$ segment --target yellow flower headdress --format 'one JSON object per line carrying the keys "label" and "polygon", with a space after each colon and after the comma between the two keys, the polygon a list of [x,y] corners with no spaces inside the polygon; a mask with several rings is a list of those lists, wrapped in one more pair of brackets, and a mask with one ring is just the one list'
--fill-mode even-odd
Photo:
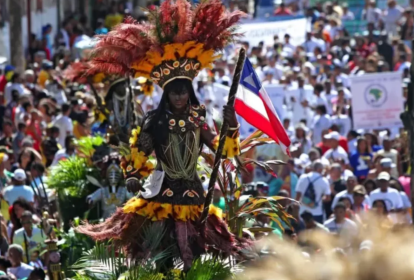
{"label": "yellow flower headdress", "polygon": [[203,2],[197,6],[192,7],[187,0],[177,0],[176,2],[166,1],[160,7],[149,10],[149,23],[141,24],[129,18],[106,35],[102,35],[93,52],[91,63],[96,72],[103,72],[122,76],[129,75],[148,78],[162,87],[171,81],[179,78],[193,80],[201,69],[211,67],[214,60],[219,57],[214,54],[223,48],[239,34],[235,33],[235,25],[244,14],[238,11],[231,13],[226,11],[220,0],[212,0]]}

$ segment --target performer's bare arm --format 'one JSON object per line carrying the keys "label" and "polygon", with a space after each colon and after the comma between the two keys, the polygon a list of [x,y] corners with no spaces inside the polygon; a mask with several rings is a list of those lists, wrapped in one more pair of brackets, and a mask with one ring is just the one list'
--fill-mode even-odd
{"label": "performer's bare arm", "polygon": [[[206,127],[201,128],[201,138],[204,144],[210,148],[213,152],[215,150],[214,145],[214,140],[217,135],[214,131],[212,131],[208,126],[204,126]],[[228,123],[230,128],[235,128],[238,126],[238,122],[236,116],[234,107],[229,106],[225,105],[223,109],[223,116],[224,120]]]}

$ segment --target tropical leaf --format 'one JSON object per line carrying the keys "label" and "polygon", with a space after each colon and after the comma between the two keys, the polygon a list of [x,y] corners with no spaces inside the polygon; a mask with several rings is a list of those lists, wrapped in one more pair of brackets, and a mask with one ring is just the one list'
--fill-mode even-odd
{"label": "tropical leaf", "polygon": [[241,146],[241,154],[243,154],[247,152],[251,149],[255,147],[267,144],[274,144],[275,142],[273,139],[269,138],[260,138],[252,141],[248,144]]}
{"label": "tropical leaf", "polygon": [[94,177],[89,175],[86,175],[86,177],[88,181],[89,182],[94,185],[98,187],[103,188],[103,187],[99,181]]}
{"label": "tropical leaf", "polygon": [[88,157],[92,156],[94,152],[96,147],[100,146],[105,143],[105,139],[98,135],[96,136],[91,136],[83,137],[79,140],[77,142],[77,150],[82,154]]}
{"label": "tropical leaf", "polygon": [[257,130],[248,136],[240,143],[241,147],[243,147],[247,145],[253,141],[254,140],[262,136],[263,134],[263,132],[259,130]]}
{"label": "tropical leaf", "polygon": [[186,273],[184,280],[211,280],[228,279],[232,275],[231,271],[231,267],[227,264],[223,262],[215,259],[204,260],[198,259],[193,262],[192,268]]}
{"label": "tropical leaf", "polygon": [[122,156],[126,156],[131,154],[130,146],[128,144],[121,142],[120,142],[119,146],[110,145],[111,148],[116,151]]}
{"label": "tropical leaf", "polygon": [[47,179],[47,185],[51,188],[57,190],[58,192],[62,192],[66,193],[71,196],[78,197],[84,197],[89,194],[96,189],[96,187],[90,188],[88,187],[92,186],[87,179],[87,176],[91,176],[95,178],[99,177],[99,171],[94,168],[90,168],[87,163],[86,159],[82,158],[75,156],[77,157],[72,157],[65,160],[59,161],[58,165],[51,168],[49,177]]}

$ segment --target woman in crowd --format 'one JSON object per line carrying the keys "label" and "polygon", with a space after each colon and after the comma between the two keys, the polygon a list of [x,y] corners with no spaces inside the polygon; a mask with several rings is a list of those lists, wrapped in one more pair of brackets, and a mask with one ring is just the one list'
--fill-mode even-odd
{"label": "woman in crowd", "polygon": [[364,183],[365,184],[363,184],[367,193],[367,195],[370,195],[371,192],[377,188],[375,180],[371,179],[367,179]]}
{"label": "woman in crowd", "polygon": [[[8,229],[10,240],[13,241],[14,232],[23,227],[21,223],[20,220],[22,216],[25,211],[29,211],[33,213],[35,213],[35,211],[32,205],[26,200],[22,198],[18,198],[9,209],[10,216],[10,220],[11,222]],[[40,219],[35,215],[33,215],[33,219],[34,223],[39,223]]]}
{"label": "woman in crowd", "polygon": [[292,143],[294,144],[296,143],[300,144],[303,153],[307,154],[308,153],[312,146],[312,142],[306,134],[307,134],[308,128],[303,123],[299,123],[295,128],[295,134],[293,138],[292,139]]}
{"label": "woman in crowd", "polygon": [[373,154],[370,152],[371,148],[364,137],[359,137],[357,141],[357,150],[350,157],[350,164],[352,168],[354,173],[357,177],[359,182],[361,182],[366,178],[367,178],[370,168],[371,164],[372,164]]}
{"label": "woman in crowd", "polygon": [[383,200],[376,200],[372,202],[372,211],[378,219],[379,225],[387,228],[392,227],[393,223],[392,219],[390,218],[389,213],[386,202]]}
{"label": "woman in crowd", "polygon": [[364,136],[366,140],[369,147],[371,147],[371,151],[375,153],[376,152],[382,149],[383,147],[380,145],[379,144],[378,138],[375,134],[371,133],[365,133]]}
{"label": "woman in crowd", "polygon": [[37,162],[42,162],[42,158],[40,154],[35,150],[33,148],[25,147],[20,153],[18,157],[17,161],[14,165],[15,168],[20,168],[25,170],[26,171],[30,171],[30,167],[32,163]]}

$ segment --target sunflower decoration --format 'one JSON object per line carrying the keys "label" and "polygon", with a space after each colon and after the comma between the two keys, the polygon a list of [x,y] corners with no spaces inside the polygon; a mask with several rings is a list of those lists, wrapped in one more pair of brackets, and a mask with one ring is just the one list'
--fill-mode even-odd
{"label": "sunflower decoration", "polygon": [[150,79],[143,77],[139,77],[137,80],[140,90],[140,92],[146,96],[151,97],[152,97],[154,91],[154,87],[153,83]]}
{"label": "sunflower decoration", "polygon": [[[226,11],[220,0],[212,0],[204,1],[193,8],[187,0],[178,0],[174,2],[168,1],[163,2],[161,6],[148,10],[149,22],[141,24],[131,18],[127,18],[123,24],[117,26],[108,34],[100,36],[99,40],[91,54],[91,63],[93,71],[97,73],[102,72],[115,75],[126,76],[144,77],[164,88],[166,84],[175,79],[186,79],[193,80],[203,68],[212,68],[212,63],[219,57],[216,52],[223,49],[227,44],[240,35],[236,30],[235,25],[244,14],[240,11],[230,12]],[[145,83],[144,90],[147,95],[151,90],[151,84]]]}

